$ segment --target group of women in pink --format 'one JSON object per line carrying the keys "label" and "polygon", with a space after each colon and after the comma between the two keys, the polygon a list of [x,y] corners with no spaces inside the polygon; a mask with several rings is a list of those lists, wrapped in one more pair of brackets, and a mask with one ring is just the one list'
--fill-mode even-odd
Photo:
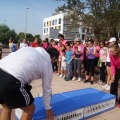
{"label": "group of women in pink", "polygon": [[[95,72],[97,75],[99,72],[99,77],[98,84],[102,85],[103,88],[110,91],[111,94],[116,95],[116,99],[120,105],[120,100],[118,96],[118,83],[120,79],[120,39],[118,40],[117,41],[115,37],[110,38],[109,41],[108,40],[106,44],[104,41],[97,42],[92,40],[93,39],[87,40],[84,41],[86,42],[82,42],[79,38],[77,38],[73,41],[68,41],[64,39],[64,35],[61,34],[58,36],[59,40],[60,41],[56,41],[53,39],[51,39],[49,43],[49,41],[46,37],[45,41],[39,46],[45,49],[46,49],[50,47],[55,47],[59,52],[59,57],[53,65],[53,71],[55,74],[56,72],[59,77],[63,78],[67,81],[72,80],[78,80],[79,82],[83,80],[83,83],[88,83],[89,81],[92,85],[94,82],[94,76]],[[81,75],[82,71],[81,66],[83,66],[83,70],[85,71],[85,74],[84,81]]]}
{"label": "group of women in pink", "polygon": [[[120,101],[118,97],[118,84],[120,77],[120,39],[117,41],[115,37],[110,38],[107,44],[103,41],[97,42],[92,40],[86,40],[83,44],[82,41],[78,38],[77,38],[73,41],[69,42],[71,41],[64,40],[64,36],[62,35],[59,36],[59,41],[57,42],[53,40],[51,42],[51,46],[56,48],[59,52],[60,53],[59,58],[56,62],[56,65],[54,66],[53,67],[54,72],[57,72],[57,75],[60,77],[65,79],[66,80],[78,80],[79,82],[83,80],[84,83],[88,83],[89,81],[92,85],[94,82],[94,74],[99,72],[100,78],[99,76],[98,84],[102,85],[103,88],[107,90],[110,90],[110,93],[116,95],[116,97],[120,105]],[[63,68],[63,62],[65,66],[69,65],[69,67],[71,62],[72,65],[72,71],[70,75],[69,73],[69,77],[66,78],[67,75],[70,70],[65,69],[65,67]],[[82,73],[81,66],[83,66],[85,73],[85,79],[82,78],[81,73]],[[72,56],[69,56],[70,52],[68,51],[72,51]],[[63,61],[62,61],[62,57],[65,60]],[[71,61],[70,62],[66,62],[69,61]],[[56,70],[54,68],[55,66]],[[70,49],[67,48],[69,47]]]}

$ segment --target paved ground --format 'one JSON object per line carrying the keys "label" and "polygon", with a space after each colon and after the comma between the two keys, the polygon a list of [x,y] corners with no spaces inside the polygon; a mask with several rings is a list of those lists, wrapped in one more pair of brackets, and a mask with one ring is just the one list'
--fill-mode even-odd
{"label": "paved ground", "polygon": [[[65,81],[61,78],[60,78],[55,74],[53,74],[53,78],[52,87],[53,94],[58,93],[69,91],[74,90],[86,88],[91,87],[101,90],[103,90],[102,86],[97,84],[96,82],[92,85],[89,84],[91,83],[86,83],[86,84],[82,82],[78,82],[77,80],[75,81]],[[87,120],[120,120],[120,109],[116,106],[113,110],[106,112],[102,114],[96,116],[89,119]],[[33,96],[36,97],[39,95],[42,95],[42,87],[41,87],[42,85],[41,80],[36,80],[31,83],[31,84],[33,88],[31,92],[32,92]],[[4,54],[3,52],[3,57],[7,55],[8,54],[8,50],[3,50]],[[12,119],[10,120],[15,120],[14,116],[12,113]],[[97,80],[99,76],[96,76],[96,80]]]}

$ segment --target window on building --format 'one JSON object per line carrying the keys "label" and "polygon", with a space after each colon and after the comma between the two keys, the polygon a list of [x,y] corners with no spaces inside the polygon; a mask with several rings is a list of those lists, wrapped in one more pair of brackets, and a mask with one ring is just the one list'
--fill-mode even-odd
{"label": "window on building", "polygon": [[81,38],[80,37],[80,34],[78,32],[77,37]]}
{"label": "window on building", "polygon": [[44,22],[44,27],[46,27],[46,22]]}
{"label": "window on building", "polygon": [[47,22],[47,28],[49,23],[50,22]]}
{"label": "window on building", "polygon": [[52,20],[52,25],[54,25],[54,20]]}
{"label": "window on building", "polygon": [[67,29],[66,25],[64,25],[64,31],[68,30]]}
{"label": "window on building", "polygon": [[59,24],[61,24],[61,18],[59,18]]}
{"label": "window on building", "polygon": [[85,36],[86,35],[82,34],[82,40],[84,40]]}
{"label": "window on building", "polygon": [[54,24],[55,25],[57,25],[57,19],[55,19]]}
{"label": "window on building", "polygon": [[61,31],[61,26],[59,26],[59,30]]}
{"label": "window on building", "polygon": [[44,28],[44,33],[48,33],[48,28]]}
{"label": "window on building", "polygon": [[51,26],[51,21],[49,21],[49,26]]}
{"label": "window on building", "polygon": [[89,28],[87,28],[87,33],[90,32]]}
{"label": "window on building", "polygon": [[82,33],[85,33],[85,28],[83,28],[82,31]]}

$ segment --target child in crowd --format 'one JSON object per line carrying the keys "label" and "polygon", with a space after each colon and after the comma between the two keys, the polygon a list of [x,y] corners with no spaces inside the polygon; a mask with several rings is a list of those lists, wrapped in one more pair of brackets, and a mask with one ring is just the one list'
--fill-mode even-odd
{"label": "child in crowd", "polygon": [[66,74],[66,61],[65,50],[62,50],[62,56],[61,69],[61,75],[58,77],[65,78]]}
{"label": "child in crowd", "polygon": [[14,39],[11,47],[11,51],[14,52],[18,50],[18,47],[16,39],[15,41]]}
{"label": "child in crowd", "polygon": [[68,44],[70,43],[66,44],[66,50],[67,48],[66,53],[66,63],[67,61],[66,65],[67,63],[66,68],[66,75],[64,79],[67,81],[71,80],[72,74],[72,67],[73,61],[72,63],[73,57],[73,55],[70,44]]}

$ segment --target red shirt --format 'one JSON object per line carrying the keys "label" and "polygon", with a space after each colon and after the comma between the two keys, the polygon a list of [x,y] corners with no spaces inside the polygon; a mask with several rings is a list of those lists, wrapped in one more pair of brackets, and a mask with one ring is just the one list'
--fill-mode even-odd
{"label": "red shirt", "polygon": [[111,64],[112,74],[115,75],[115,68],[120,69],[120,57],[114,57],[110,52],[110,58]]}
{"label": "red shirt", "polygon": [[31,45],[33,47],[40,47],[40,43],[33,42]]}

